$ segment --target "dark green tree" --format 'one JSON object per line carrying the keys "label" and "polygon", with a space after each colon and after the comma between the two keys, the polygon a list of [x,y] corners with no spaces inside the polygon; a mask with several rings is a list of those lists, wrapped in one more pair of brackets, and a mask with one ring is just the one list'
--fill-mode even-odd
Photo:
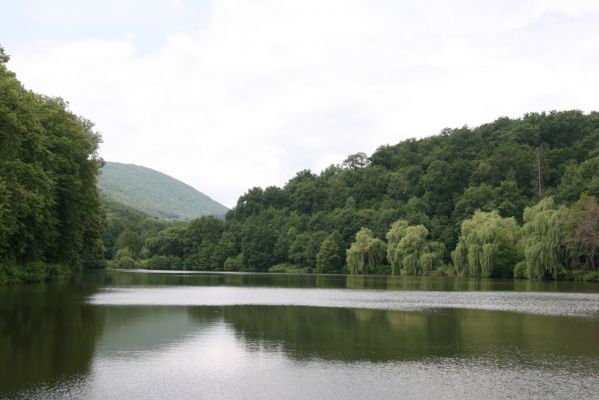
{"label": "dark green tree", "polygon": [[316,258],[316,271],[320,273],[337,273],[342,271],[345,261],[345,254],[346,252],[343,238],[338,231],[334,231],[323,240]]}

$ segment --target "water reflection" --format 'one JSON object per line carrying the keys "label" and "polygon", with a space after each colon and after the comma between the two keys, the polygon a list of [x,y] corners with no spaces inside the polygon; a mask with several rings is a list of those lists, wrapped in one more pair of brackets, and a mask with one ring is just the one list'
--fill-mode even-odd
{"label": "water reflection", "polygon": [[41,285],[6,289],[0,290],[0,371],[0,393],[14,390],[41,382],[51,381],[58,376],[67,375],[84,374],[89,371],[97,339],[101,335],[104,325],[104,309],[86,305],[83,300],[91,291],[87,288],[80,287],[77,291],[65,284],[54,285]]}
{"label": "water reflection", "polygon": [[[99,273],[65,285],[51,284],[0,290],[0,398],[46,399],[167,398],[188,399],[285,398],[442,398],[468,399],[487,398],[590,398],[599,391],[599,317],[592,313],[582,317],[561,315],[582,301],[589,308],[598,307],[596,293],[513,293],[515,282],[489,283],[456,280],[288,275]],[[530,313],[468,309],[455,303],[453,308],[442,307],[451,298],[489,303],[515,298],[533,309]],[[397,297],[404,299],[433,298],[437,307],[413,310],[379,309],[358,306],[372,301],[387,302]],[[251,299],[288,298],[287,305],[250,304],[241,294]],[[502,292],[455,292],[469,286],[475,290],[496,289],[503,284]],[[313,298],[315,307],[297,305],[299,298]],[[331,299],[343,302],[344,307],[331,307]],[[182,299],[180,305],[168,305],[173,297]],[[192,300],[199,292],[204,297],[200,302]],[[544,308],[559,310],[541,315]],[[450,291],[422,292],[425,288]],[[233,305],[217,304],[224,298]],[[576,286],[558,287],[565,292]],[[382,291],[391,288],[411,291]],[[106,299],[90,304],[90,299]],[[362,290],[336,290],[349,287]]]}
{"label": "water reflection", "polygon": [[[418,360],[445,357],[480,357],[504,358],[510,362],[546,358],[565,357],[571,358],[599,356],[599,347],[596,340],[599,329],[599,321],[595,319],[569,318],[566,324],[562,317],[531,315],[512,313],[454,309],[419,312],[404,312],[375,310],[299,307],[272,307],[239,306],[222,308],[223,318],[235,331],[237,338],[250,348],[269,349],[283,349],[293,359],[323,359],[348,362],[363,361],[375,362],[405,360]],[[194,318],[214,312],[209,308],[196,307],[187,309]]]}
{"label": "water reflection", "polygon": [[130,352],[149,352],[160,351],[170,346],[183,342],[196,335],[216,321],[218,317],[217,310],[205,312],[203,316],[195,319],[190,318],[188,310],[184,307],[133,307],[103,307],[103,317],[104,330],[98,341],[96,348],[98,353],[116,356]]}

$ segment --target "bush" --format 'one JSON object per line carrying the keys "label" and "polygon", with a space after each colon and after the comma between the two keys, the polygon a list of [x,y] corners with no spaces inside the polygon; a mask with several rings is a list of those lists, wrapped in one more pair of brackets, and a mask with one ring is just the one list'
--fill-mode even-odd
{"label": "bush", "polygon": [[126,256],[121,256],[116,263],[117,268],[122,269],[132,269],[136,267],[136,262],[133,258]]}
{"label": "bush", "polygon": [[130,249],[126,247],[127,248],[119,249],[115,254],[115,255],[114,259],[118,261],[119,260],[124,257],[132,258],[133,260],[134,256],[133,253]]}
{"label": "bush", "polygon": [[268,272],[273,273],[302,273],[311,272],[311,268],[305,268],[299,267],[291,264],[285,263],[281,263],[283,264],[278,264],[273,266],[268,269]]}
{"label": "bush", "polygon": [[392,271],[391,270],[391,266],[389,265],[379,264],[373,267],[372,274],[377,275],[390,275]]}
{"label": "bush", "polygon": [[599,282],[599,272],[595,271],[593,272],[589,272],[584,275],[583,280],[583,281],[588,282]]}
{"label": "bush", "polygon": [[31,283],[37,283],[69,275],[70,274],[69,270],[65,266],[58,264],[47,264],[40,261],[19,265],[4,263],[0,264],[0,286],[12,284]]}
{"label": "bush", "polygon": [[571,273],[563,266],[561,265],[556,268],[556,279],[559,280],[571,280]]}
{"label": "bush", "polygon": [[237,271],[238,269],[237,261],[235,257],[229,257],[225,260],[224,265],[224,270],[227,271]]}
{"label": "bush", "polygon": [[529,278],[528,273],[528,269],[527,265],[525,261],[519,261],[515,266],[513,270],[513,277],[516,279],[527,279]]}
{"label": "bush", "polygon": [[177,269],[178,265],[181,263],[179,257],[171,257],[159,255],[155,255],[145,261],[145,267],[149,269],[160,270],[166,270]]}
{"label": "bush", "polygon": [[436,271],[438,276],[457,276],[457,272],[455,268],[452,266],[440,266]]}
{"label": "bush", "polygon": [[227,271],[241,271],[244,269],[243,266],[243,253],[239,253],[236,257],[229,257],[225,260],[224,265],[224,270]]}

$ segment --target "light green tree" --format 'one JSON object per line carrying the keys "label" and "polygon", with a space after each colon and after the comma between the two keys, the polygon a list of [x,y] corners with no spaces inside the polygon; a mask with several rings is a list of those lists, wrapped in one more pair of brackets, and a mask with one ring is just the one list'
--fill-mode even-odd
{"label": "light green tree", "polygon": [[548,275],[556,279],[559,272],[563,267],[560,261],[559,252],[560,244],[565,236],[563,220],[566,212],[566,208],[556,206],[552,197],[546,197],[533,206],[525,208],[524,215],[524,224],[522,228],[522,237],[520,242],[524,255],[529,277],[533,279],[541,279]]}
{"label": "light green tree", "polygon": [[350,274],[367,274],[373,272],[375,266],[381,263],[385,257],[386,247],[385,242],[380,239],[376,238],[371,230],[367,228],[362,228],[356,235],[356,240],[347,252],[346,260]]}
{"label": "light green tree", "polygon": [[403,268],[406,274],[413,275],[429,272],[443,264],[443,257],[445,253],[445,247],[441,243],[429,240],[429,232],[423,225],[411,226],[404,220],[399,220],[394,222],[386,236],[388,241],[387,252],[387,259],[391,265],[392,269],[392,274],[399,274],[400,269]]}
{"label": "light green tree", "polygon": [[387,249],[387,259],[391,266],[392,270],[392,274],[399,274],[399,270],[402,264],[401,254],[397,250],[397,246],[404,236],[409,225],[407,221],[401,219],[396,221],[392,224],[390,229],[387,233],[386,236],[388,244]]}
{"label": "light green tree", "polygon": [[514,218],[503,218],[495,211],[488,212],[476,211],[472,218],[465,220],[461,226],[461,234],[456,248],[451,254],[454,265],[459,273],[463,275],[487,277],[502,277],[511,276],[514,267],[520,258],[517,246],[520,236],[520,228]]}

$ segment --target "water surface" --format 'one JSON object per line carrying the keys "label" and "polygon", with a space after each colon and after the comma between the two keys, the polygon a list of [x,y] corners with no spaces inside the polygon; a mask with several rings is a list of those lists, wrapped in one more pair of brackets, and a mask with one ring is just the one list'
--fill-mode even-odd
{"label": "water surface", "polygon": [[202,274],[126,272],[98,272],[72,282],[0,289],[0,398],[80,399],[132,398],[147,399],[274,399],[421,398],[468,399],[539,398],[596,398],[599,391],[599,287],[588,284],[465,280],[441,278],[316,276],[312,275]]}

